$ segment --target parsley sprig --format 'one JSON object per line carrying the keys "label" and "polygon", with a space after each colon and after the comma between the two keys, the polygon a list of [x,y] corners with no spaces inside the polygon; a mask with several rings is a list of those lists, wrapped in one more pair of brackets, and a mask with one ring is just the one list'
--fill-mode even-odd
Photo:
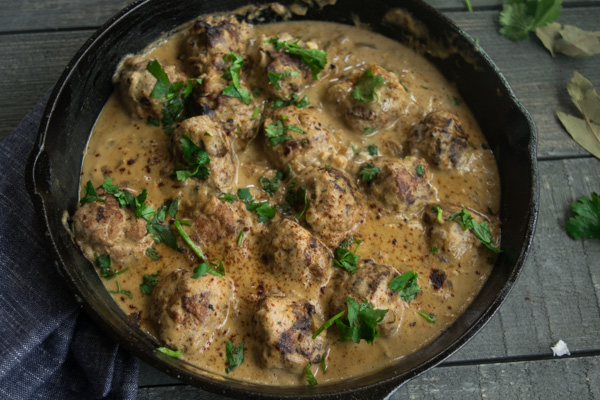
{"label": "parsley sprig", "polygon": [[96,191],[94,187],[91,182],[92,181],[87,181],[87,182],[84,188],[84,196],[79,200],[82,205],[86,203],[91,203],[95,201],[101,202],[105,202],[106,200],[105,199],[98,196]]}
{"label": "parsley sprig", "polygon": [[280,81],[287,77],[295,77],[300,75],[299,72],[295,71],[285,71],[281,73],[272,72],[268,72],[268,79],[270,84],[277,90],[281,90]]}
{"label": "parsley sprig", "polygon": [[375,167],[374,164],[370,163],[364,163],[359,172],[360,175],[362,180],[366,182],[370,182],[377,177],[378,173],[379,173],[380,169],[379,167]]}
{"label": "parsley sprig", "polygon": [[399,292],[398,294],[404,301],[409,302],[415,298],[417,294],[421,289],[417,282],[418,274],[412,270],[403,274],[402,274],[391,280],[388,286],[390,290]]}
{"label": "parsley sprig", "polygon": [[95,253],[94,255],[96,259],[96,265],[100,271],[100,276],[108,280],[109,280],[127,271],[128,267],[117,271],[112,266],[111,259],[108,254],[100,255]]}
{"label": "parsley sprig", "polygon": [[495,247],[493,238],[490,231],[489,225],[486,221],[479,223],[473,219],[473,218],[467,210],[463,208],[460,212],[455,212],[449,216],[448,220],[452,221],[453,220],[460,224],[464,231],[465,230],[469,229],[487,248],[498,253],[502,251]]}
{"label": "parsley sprig", "polygon": [[600,238],[600,196],[592,192],[590,198],[585,196],[581,197],[571,204],[571,208],[573,212],[574,216],[570,218],[566,223],[566,228],[569,235],[574,239],[578,239],[582,237],[596,238]]}
{"label": "parsley sprig", "polygon": [[544,26],[560,17],[560,12],[562,5],[562,0],[505,0],[503,4],[503,9],[499,16],[500,30],[501,34],[514,41],[518,41],[526,39],[529,33],[540,27]]}
{"label": "parsley sprig", "polygon": [[223,61],[232,63],[222,76],[222,78],[232,82],[225,87],[222,94],[229,97],[234,97],[239,99],[248,105],[252,102],[252,95],[248,90],[241,87],[239,80],[240,75],[243,64],[243,57],[240,56],[232,52],[230,52],[223,57]]}
{"label": "parsley sprig", "polygon": [[185,132],[180,140],[182,147],[182,153],[185,164],[185,166],[180,166],[180,169],[176,170],[176,176],[179,181],[184,181],[191,177],[198,178],[205,181],[210,175],[210,169],[206,166],[210,163],[210,159],[205,150],[196,145],[190,137]]}
{"label": "parsley sprig", "polygon": [[[347,271],[351,274],[354,274],[357,270],[357,265],[359,257],[356,253],[359,247],[363,240],[355,240],[353,236],[351,236],[348,238],[343,240],[338,247],[335,248],[334,253],[334,264],[341,268],[345,269]],[[354,244],[356,244],[354,251],[350,251],[348,248]]]}
{"label": "parsley sprig", "polygon": [[355,343],[359,343],[361,339],[372,345],[374,340],[380,336],[377,326],[384,318],[388,310],[374,309],[374,305],[365,300],[360,304],[351,297],[346,297],[347,307],[347,317],[338,319],[335,322],[340,334],[340,341],[345,342],[351,340]]}
{"label": "parsley sprig", "polygon": [[292,105],[298,108],[304,108],[310,105],[309,101],[308,96],[304,96],[300,99],[298,95],[293,93],[288,96],[288,99],[278,98],[272,101],[272,108],[279,108],[286,107]]}
{"label": "parsley sprig", "polygon": [[266,43],[271,43],[279,51],[283,50],[286,53],[298,56],[306,66],[308,66],[311,70],[313,79],[319,79],[317,74],[324,69],[327,63],[327,55],[325,51],[318,49],[303,49],[298,44],[299,38],[294,42],[281,41],[276,37],[266,41]]}
{"label": "parsley sprig", "polygon": [[369,68],[361,75],[355,84],[351,92],[351,96],[356,100],[363,102],[369,103],[374,101],[375,97],[379,98],[379,97],[376,91],[377,88],[385,83],[385,79],[379,75],[374,75],[372,68]]}
{"label": "parsley sprig", "polygon": [[237,196],[239,199],[245,202],[247,210],[255,212],[258,216],[258,222],[266,222],[272,218],[276,215],[276,206],[271,206],[267,201],[259,202],[254,202],[251,194],[249,188],[242,188],[238,189]]}

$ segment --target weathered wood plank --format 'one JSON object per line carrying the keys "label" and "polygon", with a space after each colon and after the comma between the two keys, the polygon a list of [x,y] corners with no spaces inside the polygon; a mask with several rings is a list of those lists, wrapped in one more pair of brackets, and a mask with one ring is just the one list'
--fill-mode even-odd
{"label": "weathered wood plank", "polygon": [[[410,399],[435,399],[452,400],[483,399],[600,399],[600,356],[593,357],[569,358],[535,361],[444,367],[435,368],[410,381],[390,397],[391,400]],[[183,399],[224,400],[225,397],[210,393],[185,385],[175,385],[163,387],[141,387],[138,392],[138,400],[162,399],[167,398],[173,400]]]}

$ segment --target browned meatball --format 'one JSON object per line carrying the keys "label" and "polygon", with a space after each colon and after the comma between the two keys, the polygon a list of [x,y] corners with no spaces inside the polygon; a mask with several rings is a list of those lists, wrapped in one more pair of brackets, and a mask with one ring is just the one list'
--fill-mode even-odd
{"label": "browned meatball", "polygon": [[[461,212],[464,208],[458,205],[447,203],[431,203],[426,206],[423,216],[423,220],[426,224],[426,232],[431,247],[435,246],[435,253],[439,252],[439,256],[443,258],[449,256],[456,260],[460,260],[464,258],[472,260],[475,256],[472,252],[480,248],[485,248],[482,243],[469,229],[465,230],[457,221],[448,219],[452,214]],[[476,222],[481,223],[488,220],[486,217],[469,208],[468,212]],[[499,226],[491,225],[490,230],[493,238],[499,239]],[[495,242],[496,247],[499,247],[499,243]]]}
{"label": "browned meatball", "polygon": [[321,287],[326,285],[331,275],[333,259],[331,252],[324,244],[303,227],[288,218],[273,222],[271,234],[264,244],[264,252],[269,268],[276,276],[280,277],[278,285],[290,292],[297,287],[299,291],[307,290],[317,294]]}
{"label": "browned meatball", "polygon": [[[146,68],[150,60],[139,56],[134,56],[126,59],[121,66],[115,75],[113,81],[116,85],[122,100],[130,112],[145,120],[151,118],[157,120],[162,120],[163,98],[152,98],[151,95],[157,80]],[[173,65],[162,66],[171,83],[182,81],[186,81],[187,77]]]}
{"label": "browned meatball", "polygon": [[467,137],[463,132],[461,124],[457,116],[449,112],[441,111],[434,111],[427,115],[419,124],[415,125],[411,131],[408,143],[412,153],[426,158],[431,164],[437,167],[445,169],[456,167],[460,162],[468,143]]}
{"label": "browned meatball", "polygon": [[324,355],[327,343],[327,336],[326,332],[321,333],[316,339],[312,340],[312,335],[325,321],[323,317],[314,304],[307,300],[298,300],[282,297],[268,297],[262,302],[258,311],[254,314],[255,328],[255,333],[259,343],[262,343],[261,359],[265,367],[283,369],[293,372],[300,372],[307,366],[308,362],[317,363]]}
{"label": "browned meatball", "polygon": [[203,20],[197,21],[190,30],[190,34],[184,45],[184,52],[186,56],[185,62],[193,76],[199,76],[212,68],[221,71],[225,71],[229,67],[229,62],[224,60],[224,56],[231,52],[241,56],[245,58],[246,50],[250,36],[248,27],[245,22],[238,22],[235,17],[216,17],[210,16]]}
{"label": "browned meatball", "polygon": [[[210,172],[205,182],[211,187],[224,192],[229,191],[234,183],[237,167],[231,147],[230,139],[219,125],[207,116],[203,115],[184,120],[174,132],[171,138],[171,149],[177,163],[176,170],[185,169],[188,165],[187,159],[185,159],[181,141],[185,134],[192,140],[195,145],[206,151],[211,161],[206,166],[209,168]],[[190,178],[185,182],[194,185],[198,185],[198,179]]]}
{"label": "browned meatball", "polygon": [[356,300],[359,304],[366,300],[373,305],[375,309],[388,310],[383,320],[377,327],[382,336],[391,336],[397,333],[408,304],[389,288],[390,281],[401,274],[396,269],[390,266],[376,264],[371,260],[360,260],[356,274],[352,275],[345,271],[341,270],[336,274],[336,280],[340,284],[335,289],[335,296],[331,297],[330,308],[330,314],[334,315],[347,309],[346,297],[350,297]]}
{"label": "browned meatball", "polygon": [[[387,212],[400,213],[406,217],[419,213],[423,208],[426,202],[436,200],[436,195],[429,182],[428,164],[424,159],[413,157],[399,159],[380,157],[373,160],[372,165],[379,169],[375,178],[367,183],[367,192],[380,203]],[[368,167],[364,163],[362,168]]]}
{"label": "browned meatball", "polygon": [[355,183],[341,170],[334,168],[316,168],[310,167],[303,170],[298,177],[298,187],[303,187],[307,192],[308,205],[305,214],[305,220],[311,231],[323,240],[329,247],[336,247],[347,235],[355,230],[365,219],[365,211],[361,194]]}
{"label": "browned meatball", "polygon": [[338,165],[342,162],[337,154],[338,150],[333,134],[324,128],[315,116],[310,108],[300,109],[294,106],[274,109],[264,123],[264,133],[265,150],[278,169],[284,169],[289,163],[294,170],[299,171],[308,166],[323,166],[327,164]]}
{"label": "browned meatball", "polygon": [[76,211],[73,217],[74,232],[77,243],[87,258],[93,260],[96,254],[110,256],[112,263],[127,267],[134,264],[143,258],[147,248],[151,247],[154,242],[151,237],[147,234],[146,223],[145,219],[136,219],[133,210],[120,208],[114,196],[106,194],[103,189],[98,189],[98,196],[106,202],[98,202],[86,203]]}
{"label": "browned meatball", "polygon": [[[329,89],[327,94],[330,100],[338,106],[349,127],[362,133],[369,134],[389,126],[401,116],[405,114],[410,102],[408,91],[401,85],[396,75],[376,65],[372,64],[366,66],[358,73],[352,72],[352,75],[343,78],[333,84]],[[375,88],[375,94],[370,102],[367,97],[359,100],[352,95],[354,89],[360,89],[360,79],[371,71],[373,78],[382,77],[385,82]]]}
{"label": "browned meatball", "polygon": [[224,325],[227,319],[234,300],[234,286],[232,281],[225,277],[218,277],[208,274],[196,279],[192,279],[192,273],[183,269],[179,269],[163,277],[159,277],[159,284],[153,289],[150,310],[150,316],[156,326],[159,337],[168,347],[185,352],[200,351],[205,349],[211,344],[215,330]]}

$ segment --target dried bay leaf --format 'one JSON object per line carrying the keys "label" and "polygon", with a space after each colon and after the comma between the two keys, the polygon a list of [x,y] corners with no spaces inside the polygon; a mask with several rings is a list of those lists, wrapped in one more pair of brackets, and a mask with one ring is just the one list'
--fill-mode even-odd
{"label": "dried bay leaf", "polygon": [[600,37],[600,31],[585,31],[570,25],[564,25],[554,22],[542,27],[536,28],[536,34],[543,44],[550,52],[554,56],[559,53],[571,57],[580,58],[589,57],[600,53],[600,42],[597,37]]}
{"label": "dried bay leaf", "polygon": [[557,115],[564,127],[576,142],[596,157],[600,159],[600,98],[594,89],[590,81],[575,71],[573,77],[567,86],[568,92],[572,101],[583,115],[583,119],[579,118],[557,111]]}

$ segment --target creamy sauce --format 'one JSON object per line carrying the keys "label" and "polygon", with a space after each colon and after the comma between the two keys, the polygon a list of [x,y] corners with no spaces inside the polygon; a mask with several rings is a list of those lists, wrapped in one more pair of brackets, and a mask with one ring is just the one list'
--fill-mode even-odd
{"label": "creamy sauce", "polygon": [[[322,125],[337,133],[346,150],[332,158],[332,165],[343,165],[350,176],[356,177],[357,166],[372,159],[366,150],[367,145],[377,144],[382,155],[401,158],[408,154],[405,139],[412,126],[433,110],[446,110],[457,115],[470,144],[460,168],[445,170],[429,165],[430,182],[434,189],[433,202],[452,202],[479,212],[489,220],[494,236],[498,238],[500,190],[497,168],[491,152],[486,150],[485,140],[473,116],[454,87],[424,58],[399,43],[371,32],[348,26],[318,22],[287,22],[253,27],[253,37],[276,36],[284,32],[318,44],[338,68],[324,71],[301,93],[308,96]],[[407,304],[398,333],[393,337],[375,339],[374,344],[335,341],[335,328],[331,328],[326,374],[315,364],[312,369],[320,385],[369,373],[385,367],[418,350],[434,339],[460,316],[478,293],[491,271],[493,253],[480,247],[469,250],[458,262],[445,262],[431,252],[431,246],[421,214],[404,216],[382,213],[367,196],[365,222],[353,234],[364,241],[357,252],[360,258],[395,267],[400,273],[412,270],[418,273],[421,291],[414,300]],[[170,137],[159,128],[127,113],[117,92],[108,101],[92,133],[81,174],[82,187],[89,180],[97,188],[108,175],[116,185],[137,194],[146,189],[149,203],[157,207],[166,199],[185,196],[178,182],[165,173],[173,162],[169,150]],[[265,269],[256,248],[269,224],[257,224],[244,235],[243,246],[237,247],[237,236],[220,244],[210,253],[223,261],[227,276],[235,282],[237,302],[224,326],[216,330],[211,346],[202,352],[184,354],[181,358],[201,368],[225,375],[225,343],[230,339],[235,344],[245,340],[245,362],[228,375],[233,378],[273,385],[305,385],[304,375],[276,369],[263,368],[259,358],[259,341],[253,334],[253,318],[262,283],[284,293],[304,291],[294,282],[278,278]],[[409,90],[410,101],[405,115],[371,135],[351,131],[334,104],[326,99],[326,91],[343,71],[359,70],[363,65],[373,63],[394,72]],[[149,319],[150,296],[139,293],[143,275],[160,271],[161,277],[178,268],[193,269],[198,261],[158,243],[155,247],[162,257],[157,262],[146,257],[134,265],[122,265],[129,271],[111,280],[103,280],[107,289],[114,291],[118,280],[121,288],[133,293],[133,299],[115,293],[114,298],[126,314],[140,312],[140,328],[157,337],[154,325]],[[234,141],[238,166],[233,188],[255,187],[259,193],[258,177],[274,171],[264,154],[263,142],[257,139],[248,144]],[[178,58],[185,32],[177,35],[151,52],[150,57],[158,59],[162,65],[182,65]],[[330,296],[336,296],[335,288],[326,285],[325,290],[311,291],[308,295],[321,304],[326,316]],[[447,279],[441,288],[435,290],[429,279],[432,269],[444,269]],[[273,204],[283,202],[284,190],[280,190],[274,197],[262,196]],[[435,315],[436,323],[429,323],[419,315],[418,310]],[[243,80],[250,87],[249,76],[243,76]]]}

